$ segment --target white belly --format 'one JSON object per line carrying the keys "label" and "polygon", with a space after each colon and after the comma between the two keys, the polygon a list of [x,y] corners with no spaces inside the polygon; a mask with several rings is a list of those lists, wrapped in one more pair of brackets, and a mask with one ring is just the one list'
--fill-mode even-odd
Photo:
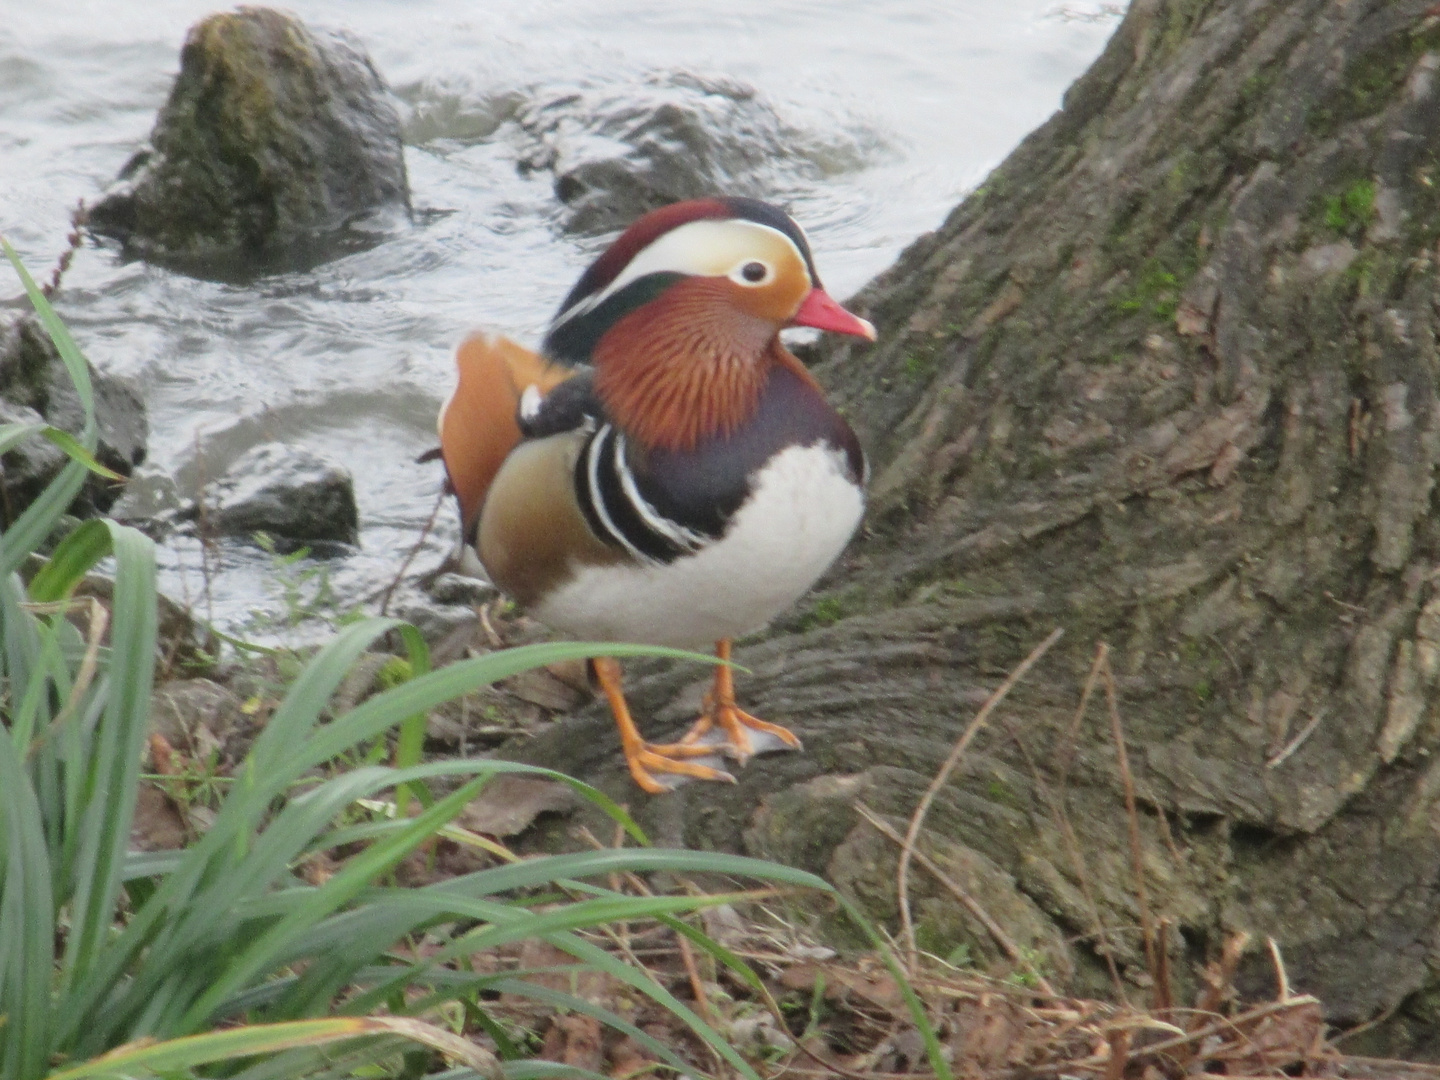
{"label": "white belly", "polygon": [[533,609],[533,614],[549,626],[583,640],[620,641],[688,648],[701,648],[719,639],[739,637],[760,628],[795,602],[837,558],[857,528],[863,512],[863,493],[846,477],[843,454],[822,444],[783,450],[760,473],[751,495],[737,512],[724,536],[695,554],[657,565],[585,567]]}

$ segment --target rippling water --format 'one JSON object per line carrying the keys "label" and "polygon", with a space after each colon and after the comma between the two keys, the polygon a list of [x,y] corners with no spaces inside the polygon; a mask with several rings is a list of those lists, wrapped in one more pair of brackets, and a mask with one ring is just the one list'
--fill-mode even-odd
{"label": "rippling water", "polygon": [[[56,303],[94,364],[137,380],[150,406],[150,467],[170,473],[189,496],[252,445],[274,438],[304,444],[348,466],[355,475],[362,520],[362,549],[330,566],[342,608],[388,581],[434,507],[440,467],[412,463],[434,440],[434,413],[450,387],[452,346],[471,327],[490,326],[532,343],[579,271],[604,243],[606,222],[559,203],[547,162],[582,162],[624,125],[626,112],[678,102],[719,127],[747,133],[734,183],[786,203],[808,231],[828,289],[843,298],[889,264],[902,247],[941,218],[1022,136],[1050,114],[1117,24],[1122,5],[1091,0],[769,1],[598,0],[594,2],[418,0],[318,0],[285,4],[314,26],[343,27],[358,35],[401,98],[416,222],[376,246],[308,271],[274,275],[243,286],[198,280],[118,257],[113,248],[90,243],[77,254]],[[98,195],[147,135],[172,79],[185,29],[214,6],[187,0],[4,2],[0,22],[0,227],[39,277],[65,248],[71,208]],[[242,625],[252,608],[276,609],[269,558],[247,543],[224,542],[203,574],[198,542],[174,535],[162,549],[162,584],[230,627]],[[456,534],[448,507],[420,564],[433,564]],[[10,303],[17,289],[0,283],[0,305]]]}

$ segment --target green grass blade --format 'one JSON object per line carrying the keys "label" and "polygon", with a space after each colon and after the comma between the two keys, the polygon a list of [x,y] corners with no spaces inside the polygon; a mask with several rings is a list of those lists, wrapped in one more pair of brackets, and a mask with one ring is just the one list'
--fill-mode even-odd
{"label": "green grass blade", "polygon": [[177,850],[145,851],[128,851],[122,870],[122,880],[127,882],[138,879],[163,877],[175,871],[184,855],[183,849]]}
{"label": "green grass blade", "polygon": [[[406,768],[419,764],[422,756],[424,739],[428,724],[428,714],[419,711],[401,722],[397,735],[394,763],[398,768]],[[421,677],[431,671],[429,650],[423,638],[413,626],[402,625],[399,629],[407,649],[410,665],[410,678]],[[407,785],[396,792],[395,798],[399,816],[409,817],[411,797],[428,806],[431,801],[428,789],[418,785],[413,788]]]}
{"label": "green grass blade", "polygon": [[38,434],[59,448],[74,461],[84,466],[88,471],[106,479],[121,483],[125,483],[127,477],[112,470],[102,464],[94,457],[93,453],[71,434],[61,429],[47,425]]}
{"label": "green grass blade", "polygon": [[760,1080],[754,1070],[734,1049],[729,1042],[692,1010],[647,974],[643,974],[591,943],[572,935],[556,935],[546,939],[554,946],[567,952],[592,969],[603,972],[645,994],[688,1027],[746,1080]]}
{"label": "green grass blade", "polygon": [[426,888],[466,895],[490,895],[572,879],[604,877],[614,873],[632,872],[711,873],[742,877],[834,893],[833,887],[817,876],[798,869],[747,857],[714,852],[641,848],[627,848],[579,852],[524,861],[460,876]]}
{"label": "green grass blade", "polygon": [[31,677],[17,700],[12,699],[9,718],[10,726],[9,737],[17,753],[23,758],[27,757],[38,732],[43,731],[48,721],[52,693],[59,693],[64,684],[53,681],[64,665],[58,641],[59,629],[56,620],[52,619],[40,634],[40,655]]}
{"label": "green grass blade", "polygon": [[112,552],[113,544],[110,530],[102,520],[91,520],[83,523],[75,529],[58,545],[50,558],[31,581],[29,592],[31,600],[41,603],[58,601],[67,598],[75,587],[98,562]]}
{"label": "green grass blade", "polygon": [[12,423],[0,424],[0,454],[7,453],[26,439],[39,434],[48,426],[41,422],[23,423]]}
{"label": "green grass blade", "polygon": [[[612,1080],[603,1074],[555,1062],[531,1060],[502,1063],[501,1069],[503,1076],[510,1080],[579,1080]],[[468,1080],[464,1073],[457,1072],[454,1076],[445,1078],[445,1080]],[[684,1066],[681,1075],[686,1076],[692,1075],[694,1070],[688,1066]]]}
{"label": "green grass blade", "polygon": [[[609,975],[649,997],[691,1029],[747,1080],[759,1080],[753,1070],[713,1028],[651,977],[618,960],[603,949],[566,930],[544,934],[543,940],[574,957],[589,968]],[[455,916],[466,916],[503,926],[518,926],[522,923],[533,929],[541,916],[497,902],[445,895],[447,882],[392,897],[394,903],[418,908],[438,903]],[[363,1011],[377,1007],[375,996],[372,992],[354,997],[345,1007]],[[440,964],[452,949],[448,947],[426,959],[429,964]],[[632,849],[627,853],[635,856],[654,855],[653,851]],[[677,857],[702,853],[666,852]],[[424,981],[418,971],[413,981]],[[544,863],[550,859],[540,859],[533,862]],[[693,898],[653,898],[672,900]],[[755,864],[756,860],[743,860]]]}
{"label": "green grass blade", "polygon": [[223,1001],[268,969],[269,963],[289,946],[293,938],[354,898],[377,877],[391,869],[442,824],[457,815],[483,786],[483,780],[475,780],[463,786],[417,816],[405,831],[353,858],[323,886],[314,890],[230,964],[189,1009],[179,1023],[181,1030],[191,1030],[217,1010]]}
{"label": "green grass blade", "polygon": [[87,450],[93,451],[96,444],[93,388],[91,383],[88,365],[69,332],[22,263],[16,251],[4,238],[0,236],[0,246],[10,261],[21,281],[42,325],[51,339],[74,384],[86,419],[80,440]]}
{"label": "green grass blade", "polygon": [[470,931],[429,958],[438,961],[497,947],[529,938],[543,938],[555,933],[623,922],[639,921],[677,912],[688,912],[718,905],[757,899],[750,893],[674,896],[625,896],[568,903],[538,914],[526,911],[523,917],[502,925],[494,925]]}
{"label": "green grass blade", "polygon": [[50,1074],[46,1080],[112,1080],[187,1070],[202,1065],[377,1034],[392,1034],[363,1017],[339,1017],[324,1019],[239,1027],[160,1042],[142,1042],[122,1046],[89,1062]]}
{"label": "green grass blade", "polygon": [[898,986],[926,1048],[927,1057],[938,1080],[953,1080],[953,1073],[943,1053],[943,1049],[919,997],[913,989],[903,968],[894,955],[888,944],[855,904],[835,890],[834,895],[851,919],[869,939]]}
{"label": "green grass blade", "polygon": [[396,619],[369,618],[343,629],[308,662],[256,740],[246,763],[244,784],[266,802],[286,788],[290,782],[311,767],[322,764],[352,748],[342,744],[333,755],[301,764],[295,756],[308,746],[311,734],[335,691],[361,655],[384,633],[401,625]]}
{"label": "green grass blade", "polygon": [[[665,1044],[617,1014],[582,998],[516,977],[485,981],[485,989],[524,997],[568,1011],[591,1016],[612,1029],[627,1035],[682,1073],[688,1070],[686,1063]],[[574,970],[585,971],[583,967],[577,966]]]}
{"label": "green grass blade", "polygon": [[92,751],[92,795],[81,817],[75,892],[61,975],[62,995],[87,978],[112,931],[138,785],[140,760],[148,729],[157,633],[157,608],[153,541],[136,530],[107,521],[117,567],[111,617],[112,643],[107,673],[105,710]]}
{"label": "green grass blade", "polygon": [[82,488],[88,473],[83,465],[71,461],[45,489],[0,536],[0,575],[7,575],[18,570],[33,552],[49,537]]}
{"label": "green grass blade", "polygon": [[[151,945],[163,927],[173,935],[159,946],[181,956],[188,941],[170,922],[177,911],[203,915],[207,918],[225,918],[229,907],[196,909],[196,890],[215,884],[216,877],[231,871],[244,858],[253,834],[275,801],[310,765],[301,758],[323,709],[356,660],[380,635],[400,624],[394,619],[367,619],[343,630],[306,665],[257,739],[209,831],[186,850],[176,867],[128,922],[100,960],[90,984],[68,986],[60,1010],[62,1040],[84,1038],[88,1045],[101,1045],[126,1022],[121,1010],[100,1007],[109,988],[117,984],[141,949]],[[82,1021],[91,1024],[82,1034]],[[403,713],[390,716],[392,724]]]}
{"label": "green grass blade", "polygon": [[[305,848],[309,839],[355,800],[394,784],[393,770],[375,767],[345,773],[291,801],[241,858],[215,861],[205,882],[169,920],[162,935],[151,944],[144,968],[128,983],[123,997],[108,1008],[110,1022],[145,1017],[143,1030],[188,1031],[179,1021],[201,991],[192,987],[189,973],[197,956],[227,953],[238,956],[254,935],[244,927],[265,926],[292,915],[298,907],[313,903],[314,889],[292,887],[275,891],[274,884],[286,878],[291,863]],[[369,956],[361,952],[358,959],[368,963]],[[392,938],[386,938],[379,947],[387,947]],[[226,967],[240,961],[227,959]]]}
{"label": "green grass blade", "polygon": [[43,1077],[54,1038],[50,1001],[55,925],[55,903],[39,803],[23,770],[20,756],[9,739],[0,738],[0,840],[0,923],[5,929],[0,942],[0,1075],[18,1080]]}
{"label": "green grass blade", "polygon": [[[21,515],[0,536],[0,576],[5,576],[19,569],[25,560],[51,533],[82,487],[88,474],[87,468],[77,461],[70,461]],[[77,441],[87,454],[93,454],[97,441],[94,401],[88,365],[65,328],[9,243],[0,236],[0,246],[20,278],[41,323],[49,335],[75,386],[85,419]]]}

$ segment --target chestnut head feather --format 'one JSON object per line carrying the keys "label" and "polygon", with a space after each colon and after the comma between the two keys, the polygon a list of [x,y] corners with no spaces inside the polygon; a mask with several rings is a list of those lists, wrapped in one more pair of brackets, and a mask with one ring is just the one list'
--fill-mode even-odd
{"label": "chestnut head feather", "polygon": [[783,211],[754,199],[717,197],[678,203],[646,214],[631,225],[583,275],[559,310],[543,343],[546,356],[561,363],[595,365],[595,388],[614,420],[638,443],[681,450],[712,434],[728,434],[751,413],[770,368],[778,363],[803,373],[804,369],[780,344],[777,333],[786,325],[810,325],[874,339],[871,325],[845,311],[822,290],[804,231]]}

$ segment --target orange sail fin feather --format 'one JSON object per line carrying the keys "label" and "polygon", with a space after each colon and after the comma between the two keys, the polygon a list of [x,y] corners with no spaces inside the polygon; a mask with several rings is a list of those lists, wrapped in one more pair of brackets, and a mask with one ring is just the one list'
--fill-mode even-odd
{"label": "orange sail fin feather", "polygon": [[502,463],[522,439],[516,418],[522,393],[532,385],[543,395],[574,374],[575,370],[548,362],[544,357],[502,336],[479,334],[464,340],[457,353],[458,383],[441,411],[438,426],[445,466],[460,505],[463,529],[468,536],[479,514],[491,484]]}

